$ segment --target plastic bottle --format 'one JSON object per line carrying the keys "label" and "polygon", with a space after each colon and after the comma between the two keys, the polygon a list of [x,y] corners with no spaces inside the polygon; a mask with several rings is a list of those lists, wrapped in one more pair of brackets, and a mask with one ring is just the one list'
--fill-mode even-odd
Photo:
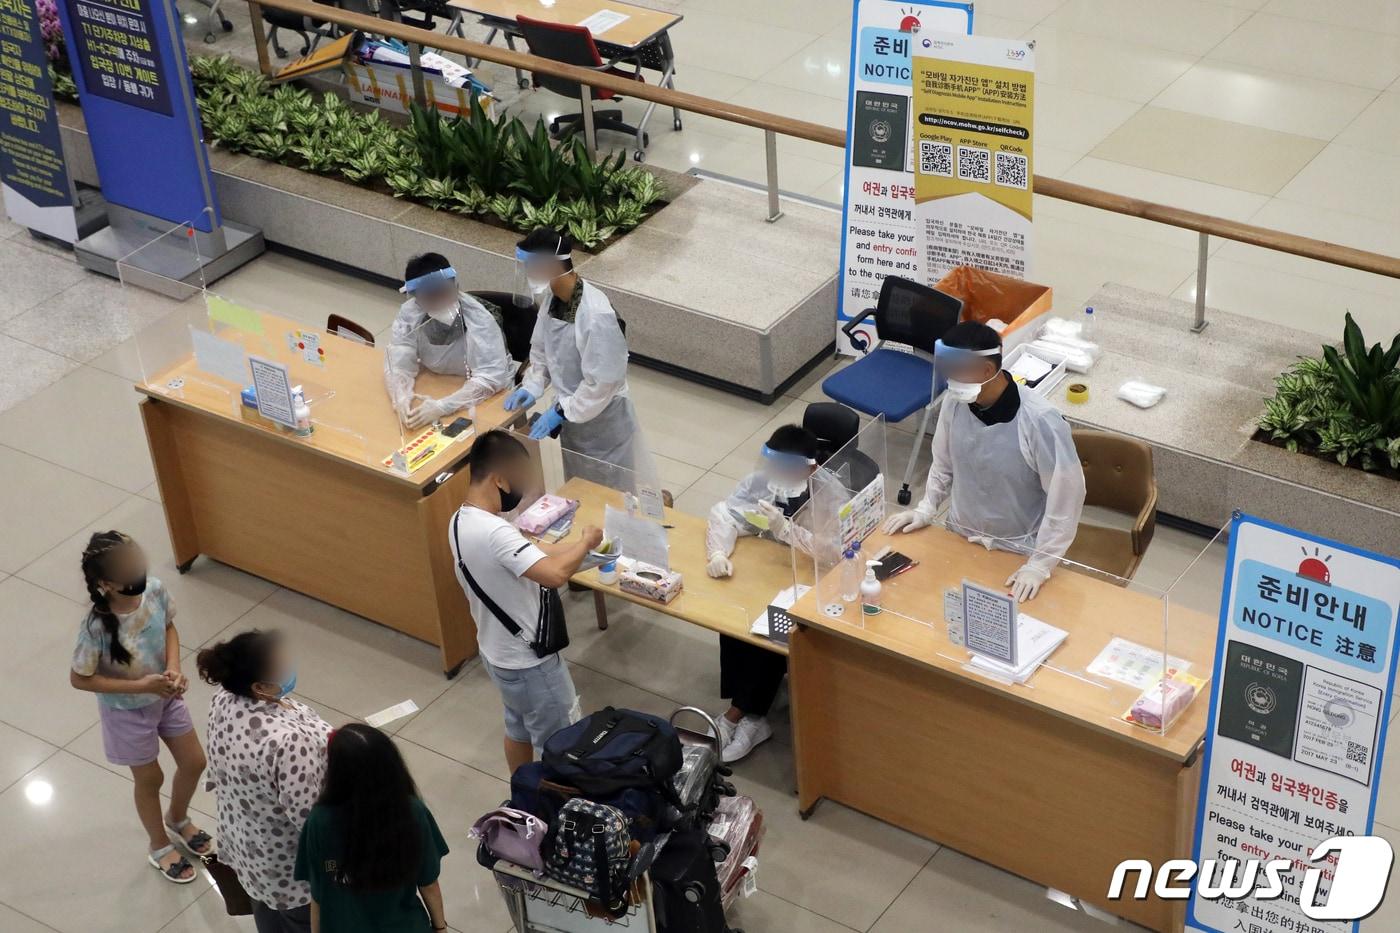
{"label": "plastic bottle", "polygon": [[873,615],[881,612],[880,602],[882,585],[875,574],[875,568],[881,566],[881,562],[876,560],[867,560],[866,565],[866,571],[864,579],[860,585],[860,590],[863,614]]}
{"label": "plastic bottle", "polygon": [[861,580],[860,563],[858,559],[859,551],[859,542],[855,542],[844,553],[843,558],[841,594],[844,602],[853,602],[858,598]]}
{"label": "plastic bottle", "polygon": [[298,386],[293,389],[293,412],[296,424],[294,432],[296,436],[304,437],[312,435],[314,429],[311,420],[311,414],[309,406],[305,400],[302,386]]}
{"label": "plastic bottle", "polygon": [[1095,317],[1095,312],[1093,306],[1086,306],[1084,314],[1084,318],[1081,337],[1085,340],[1093,340]]}

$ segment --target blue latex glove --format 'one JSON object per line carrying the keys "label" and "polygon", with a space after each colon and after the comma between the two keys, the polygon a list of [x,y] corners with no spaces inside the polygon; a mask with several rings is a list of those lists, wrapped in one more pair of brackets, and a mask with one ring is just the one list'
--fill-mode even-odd
{"label": "blue latex glove", "polygon": [[535,422],[530,432],[529,437],[536,440],[544,439],[561,426],[565,419],[557,407],[551,406]]}
{"label": "blue latex glove", "polygon": [[528,408],[535,402],[536,397],[524,388],[518,388],[508,396],[504,403],[505,410],[510,411]]}

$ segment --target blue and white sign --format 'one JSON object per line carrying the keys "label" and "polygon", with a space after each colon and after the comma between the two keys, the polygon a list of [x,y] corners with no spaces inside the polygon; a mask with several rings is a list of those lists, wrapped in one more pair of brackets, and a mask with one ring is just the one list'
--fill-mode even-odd
{"label": "blue and white sign", "polygon": [[174,224],[192,221],[198,229],[208,232],[221,222],[180,25],[180,15],[173,0],[61,0],[59,8],[94,157],[105,201]]}
{"label": "blue and white sign", "polygon": [[71,243],[77,238],[72,185],[66,167],[40,23],[32,0],[0,0],[0,181],[5,211],[16,224]]}
{"label": "blue and white sign", "polygon": [[[892,274],[919,281],[919,245],[914,215],[914,182],[912,158],[912,57],[920,52],[920,33],[945,32],[972,34],[973,3],[948,0],[854,0],[849,79],[847,139],[842,223],[843,227],[836,341],[838,352],[850,354],[859,351],[839,328],[875,304],[885,275]],[[856,329],[857,339],[869,347],[874,331],[873,322]]]}
{"label": "blue and white sign", "polygon": [[[1308,858],[1318,844],[1333,837],[1369,835],[1372,827],[1397,662],[1396,618],[1400,608],[1400,559],[1368,552],[1238,513],[1234,518],[1221,609],[1193,851],[1194,861],[1245,864],[1280,859],[1293,863],[1281,897],[1259,898],[1257,889],[1211,900],[1192,894],[1186,927],[1213,933],[1343,933],[1356,923],[1310,919],[1301,907],[1325,901],[1337,861],[1315,865]],[[1306,868],[1320,867],[1322,882],[1311,901],[1302,885]]]}

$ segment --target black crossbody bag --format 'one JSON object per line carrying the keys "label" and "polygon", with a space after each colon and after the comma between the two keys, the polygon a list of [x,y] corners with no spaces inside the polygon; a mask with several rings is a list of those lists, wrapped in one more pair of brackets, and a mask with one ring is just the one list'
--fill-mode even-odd
{"label": "black crossbody bag", "polygon": [[[546,658],[561,651],[569,645],[569,639],[562,600],[557,590],[541,586],[540,608],[535,637],[528,644],[537,657]],[[524,640],[522,628],[503,611],[499,606],[481,587],[468,569],[461,557],[458,529],[460,511],[453,516],[452,532],[458,566],[472,591],[514,637]]]}

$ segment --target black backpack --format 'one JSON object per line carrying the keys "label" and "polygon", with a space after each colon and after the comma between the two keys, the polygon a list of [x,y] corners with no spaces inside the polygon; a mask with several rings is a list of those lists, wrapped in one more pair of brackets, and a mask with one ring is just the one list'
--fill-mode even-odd
{"label": "black backpack", "polygon": [[575,788],[585,795],[606,797],[629,788],[654,789],[670,802],[681,806],[671,782],[682,766],[682,746],[675,730],[665,719],[636,711],[608,707],[552,734],[545,742],[542,759],[552,779]]}

